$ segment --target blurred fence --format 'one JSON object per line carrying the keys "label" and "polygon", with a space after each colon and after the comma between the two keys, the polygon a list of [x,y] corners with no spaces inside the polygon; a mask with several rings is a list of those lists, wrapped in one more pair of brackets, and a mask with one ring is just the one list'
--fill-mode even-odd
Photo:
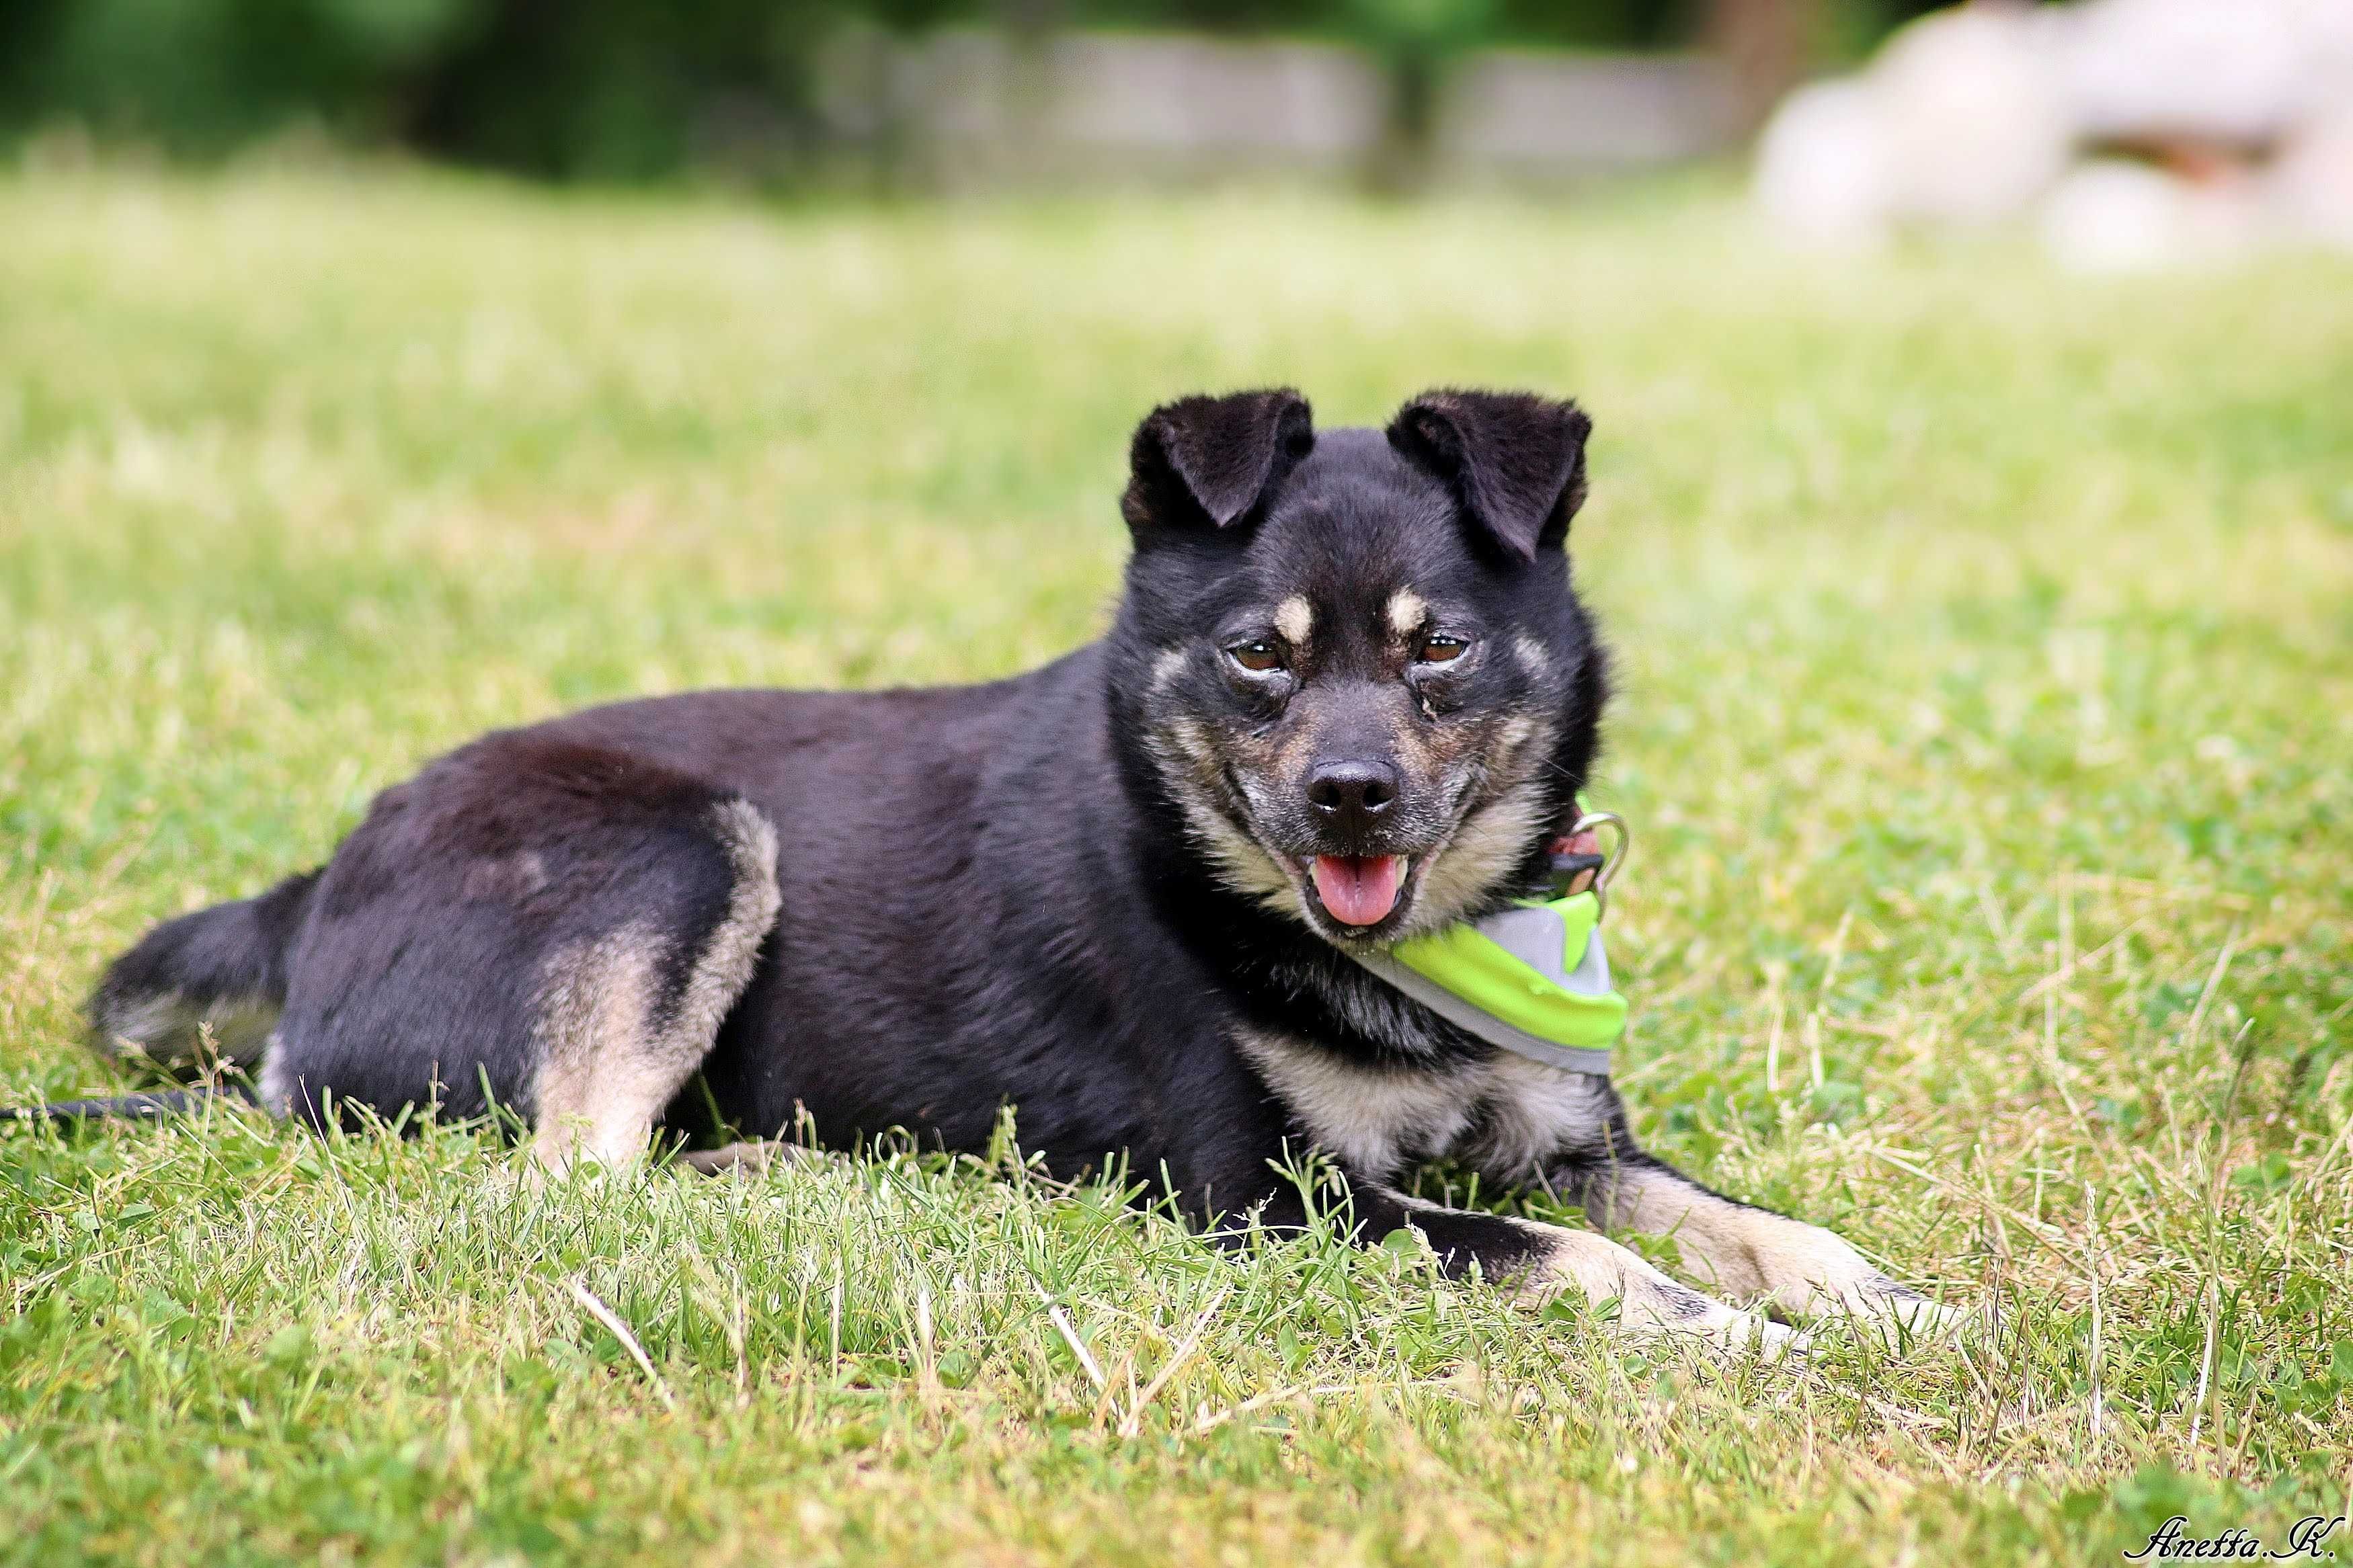
{"label": "blurred fence", "polygon": [[[1139,178],[1186,181],[1251,172],[1353,177],[1381,157],[1389,85],[1374,59],[1346,46],[1293,41],[1237,41],[1201,37],[1073,33],[1058,35],[1028,53],[1000,32],[960,28],[907,46],[882,44],[889,58],[828,74],[833,81],[888,79],[886,91],[822,103],[830,131],[844,142],[887,147],[912,179],[947,189],[1046,177],[1060,182]],[[1716,61],[1693,55],[1616,56],[1488,50],[1454,60],[1437,91],[1427,157],[1436,172],[1525,182],[1567,179],[1692,159],[1727,146],[1741,131],[1727,75]]]}
{"label": "blurred fence", "polygon": [[1546,179],[1693,157],[1742,135],[1831,39],[1861,47],[1926,0],[0,0],[0,140],[62,126],[180,155],[209,156],[304,125],[342,140],[546,176],[643,179],[712,165],[780,182],[852,172],[952,186],[1018,175],[1194,177],[1245,170],[1354,171],[1404,187],[1442,170]]}

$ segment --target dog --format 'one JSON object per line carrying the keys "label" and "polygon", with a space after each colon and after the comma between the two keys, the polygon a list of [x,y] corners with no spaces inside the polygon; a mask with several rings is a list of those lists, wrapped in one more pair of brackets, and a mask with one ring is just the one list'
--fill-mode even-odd
{"label": "dog", "polygon": [[[1526,393],[1435,390],[1409,401],[1385,429],[1316,430],[1303,397],[1282,388],[1168,402],[1135,429],[1122,509],[1134,545],[1106,637],[1029,674],[978,686],[865,692],[711,691],[619,703],[478,739],[384,793],[322,869],[159,926],[107,970],[90,1005],[98,1041],[176,1069],[208,1042],[254,1078],[264,1107],[317,1126],[359,1111],[518,1112],[543,1161],[629,1165],[704,1105],[751,1139],[684,1157],[708,1170],[757,1158],[785,1133],[844,1150],[898,1129],[939,1150],[980,1152],[1011,1106],[1024,1145],[1061,1178],[1122,1166],[1213,1234],[1303,1227],[1325,1194],[1357,1242],[1418,1231],[1446,1272],[1617,1305],[1617,1323],[1783,1351],[1799,1342],[1783,1317],[1840,1312],[1917,1331],[1947,1324],[1948,1310],[1891,1280],[1831,1232],[1719,1195],[1641,1148],[1608,1077],[1561,1071],[1497,1049],[1391,986],[1350,954],[1499,910],[1536,888],[1593,767],[1609,682],[1607,654],[1572,583],[1567,534],[1585,496],[1588,418],[1573,404]],[[1400,1187],[1415,1165],[1440,1159],[1573,1198],[1600,1227],[1672,1237],[1687,1269],[1740,1307],[1678,1282],[1604,1234],[1430,1204]]]}

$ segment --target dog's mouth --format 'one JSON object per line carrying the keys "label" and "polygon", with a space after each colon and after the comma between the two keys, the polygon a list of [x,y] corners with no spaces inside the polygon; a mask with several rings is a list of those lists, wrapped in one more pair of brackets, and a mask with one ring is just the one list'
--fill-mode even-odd
{"label": "dog's mouth", "polygon": [[1355,931],[1366,931],[1383,923],[1398,907],[1410,868],[1409,858],[1400,855],[1349,856],[1316,855],[1306,862],[1313,894],[1325,914],[1339,924]]}
{"label": "dog's mouth", "polygon": [[1252,858],[1253,865],[1279,873],[1288,892],[1287,900],[1259,879],[1250,889],[1276,908],[1284,909],[1325,939],[1345,945],[1391,941],[1406,933],[1416,921],[1419,891],[1460,829],[1466,784],[1451,790],[1452,799],[1440,806],[1451,825],[1433,836],[1425,829],[1386,835],[1362,846],[1316,844],[1314,836],[1296,836],[1261,830],[1254,809],[1258,795],[1230,773],[1226,780],[1233,805],[1226,819],[1263,859]]}

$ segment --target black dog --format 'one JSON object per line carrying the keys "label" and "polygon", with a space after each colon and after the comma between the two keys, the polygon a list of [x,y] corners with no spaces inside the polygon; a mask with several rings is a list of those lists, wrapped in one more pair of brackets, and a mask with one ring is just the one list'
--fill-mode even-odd
{"label": "black dog", "polygon": [[1275,390],[1167,404],[1140,426],[1123,508],[1135,544],[1112,634],[1036,672],[982,687],[869,693],[712,692],[620,704],[479,740],[382,795],[324,869],[161,926],[110,969],[92,1004],[98,1037],[184,1062],[205,1027],[258,1076],[266,1106],[316,1121],[337,1104],[481,1113],[491,1099],[526,1113],[547,1159],[636,1160],[691,1079],[731,1125],[773,1135],[800,1121],[838,1146],[898,1128],[948,1150],[979,1150],[1009,1104],[1025,1144],[1070,1174],[1121,1156],[1197,1218],[1298,1226],[1307,1211],[1285,1159],[1315,1150],[1345,1177],[1355,1235],[1418,1228],[1450,1268],[1621,1301],[1625,1321],[1780,1344],[1790,1331],[1698,1295],[1602,1236],[1421,1204],[1390,1186],[1416,1162],[1451,1156],[1508,1184],[1544,1179],[1606,1224],[1674,1235],[1690,1267],[1728,1294],[1930,1324],[1944,1311],[1888,1280],[1831,1233],[1717,1196],[1639,1150],[1609,1082],[1497,1052],[1376,978],[1344,952],[1487,913],[1536,887],[1595,757],[1607,663],[1570,581],[1565,536],[1583,496],[1587,418],[1571,405],[1525,395],[1435,391],[1407,405],[1388,429],[1314,432],[1303,400]]}

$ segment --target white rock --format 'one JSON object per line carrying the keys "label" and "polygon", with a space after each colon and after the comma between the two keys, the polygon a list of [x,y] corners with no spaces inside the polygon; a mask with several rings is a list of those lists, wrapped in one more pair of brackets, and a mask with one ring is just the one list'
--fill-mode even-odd
{"label": "white rock", "polygon": [[2071,153],[2072,135],[2048,30],[2031,12],[2012,5],[1979,4],[1924,16],[1895,33],[1869,70],[1868,83],[1887,133],[1883,153],[1888,167],[1889,210],[1898,218],[1956,226],[1980,225],[2020,215],[2060,175]]}
{"label": "white rock", "polygon": [[2333,116],[2318,119],[2292,135],[2264,179],[2268,206],[2284,231],[2295,237],[2353,250],[2353,100]]}
{"label": "white rock", "polygon": [[[1755,189],[1758,204],[1784,234],[1810,240],[1870,244],[1901,225],[1967,228],[2032,214],[2054,255],[2070,266],[2106,270],[2216,258],[2288,235],[2353,247],[2353,0],[2099,0],[2032,9],[2006,0],[1979,0],[1924,17],[1896,33],[1862,76],[1804,88],[1783,103],[1759,142]],[[2089,144],[2118,141],[2173,143],[2245,156],[2207,161],[2219,177],[2191,184],[2156,168],[2114,162],[2068,168]]]}
{"label": "white rock", "polygon": [[2079,134],[2094,139],[2188,138],[2227,143],[2262,143],[2279,134],[2297,113],[2306,91],[2301,26],[2278,0],[2091,0],[2063,14],[2062,71],[2069,113]]}
{"label": "white rock", "polygon": [[1847,79],[1816,83],[1797,89],[1782,101],[1763,131],[1757,149],[1754,192],[1757,205],[1785,237],[1809,243],[1840,246],[1867,246],[1882,239],[1891,207],[1883,145],[1885,133],[1873,92],[1859,79]]}
{"label": "white rock", "polygon": [[2053,188],[2042,205],[2038,226],[2046,247],[2060,264],[2073,270],[2108,273],[2149,270],[2216,260],[2251,249],[2264,237],[2263,215],[2255,192],[2247,184],[2199,185],[2141,163],[2098,159],[2077,167]]}

